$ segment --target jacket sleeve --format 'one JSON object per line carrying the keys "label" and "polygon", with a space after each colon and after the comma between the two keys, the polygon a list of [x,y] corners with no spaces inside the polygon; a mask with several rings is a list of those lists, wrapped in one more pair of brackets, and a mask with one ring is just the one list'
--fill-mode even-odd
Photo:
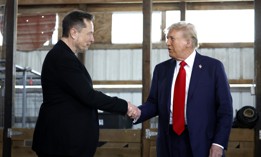
{"label": "jacket sleeve", "polygon": [[158,111],[157,107],[158,103],[158,70],[158,66],[156,66],[154,70],[153,75],[150,91],[149,95],[145,103],[139,106],[139,108],[141,111],[141,115],[139,119],[133,124],[136,124],[141,123],[149,119],[158,115]]}
{"label": "jacket sleeve", "polygon": [[216,78],[216,88],[217,108],[217,122],[216,133],[214,137],[213,143],[216,143],[222,145],[226,150],[228,142],[231,129],[232,125],[233,118],[232,95],[231,97],[230,89],[223,65],[220,61],[218,67],[217,65]]}

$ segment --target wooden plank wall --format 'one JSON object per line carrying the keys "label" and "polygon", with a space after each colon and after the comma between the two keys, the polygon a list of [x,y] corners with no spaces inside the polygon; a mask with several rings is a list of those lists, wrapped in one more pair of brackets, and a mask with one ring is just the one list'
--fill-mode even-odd
{"label": "wooden plank wall", "polygon": [[[141,151],[141,130],[139,129],[131,130],[133,129],[100,129],[100,133],[99,146],[94,157],[114,157],[118,156],[125,157],[140,157]],[[34,151],[31,150],[32,138],[34,129],[16,128],[12,130],[15,131],[13,132],[20,134],[20,135],[13,136],[12,141],[12,157],[37,157]],[[0,133],[0,152],[2,152],[3,135],[3,131],[1,128]]]}
{"label": "wooden plank wall", "polygon": [[230,134],[230,139],[228,147],[228,149],[226,152],[226,156],[229,157],[254,157],[254,144],[255,146],[254,139],[254,130],[250,129],[232,129],[231,136]]}
{"label": "wooden plank wall", "polygon": [[[226,150],[225,154],[226,152],[226,157],[254,157],[254,130],[250,129],[232,129],[230,136],[227,152]],[[150,156],[148,157],[156,157],[156,150],[155,137],[152,137],[150,140]]]}
{"label": "wooden plank wall", "polygon": [[[100,140],[99,138],[100,145],[97,149],[95,157],[114,157],[118,156],[123,157],[141,157],[141,129],[100,129]],[[250,129],[239,129],[233,128],[230,137],[228,148],[226,152],[226,157],[254,157],[254,130]],[[36,157],[35,153],[31,149],[33,129],[21,129],[15,128],[16,133],[23,133],[20,135],[12,137],[12,157]],[[149,140],[150,144],[150,157],[156,157],[156,146],[155,142],[156,138],[153,137]],[[0,152],[2,152],[2,143],[3,135],[1,129],[0,134]]]}
{"label": "wooden plank wall", "polygon": [[141,153],[141,130],[137,129],[138,130],[124,129],[102,129],[100,133],[100,138],[99,140],[102,145],[98,147],[96,152],[95,157],[114,157],[118,156],[125,157],[139,157]]}

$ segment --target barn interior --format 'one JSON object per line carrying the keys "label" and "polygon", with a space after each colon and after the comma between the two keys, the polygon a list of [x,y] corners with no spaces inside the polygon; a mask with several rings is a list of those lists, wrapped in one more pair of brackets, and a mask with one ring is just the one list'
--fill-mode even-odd
{"label": "barn interior", "polygon": [[[1,129],[0,148],[0,154],[4,157],[37,157],[31,149],[33,132],[41,104],[43,100],[40,80],[42,64],[47,53],[59,39],[62,33],[61,21],[68,12],[77,9],[83,10],[95,14],[94,26],[95,30],[94,35],[95,41],[86,52],[76,55],[86,67],[92,78],[94,88],[111,96],[116,96],[130,101],[137,106],[142,104],[148,98],[154,67],[161,62],[169,59],[164,31],[172,23],[180,21],[188,21],[194,23],[198,30],[200,45],[198,49],[200,53],[220,60],[224,65],[228,78],[233,99],[233,107],[234,123],[230,136],[228,148],[225,152],[227,157],[261,157],[261,123],[258,118],[261,112],[261,7],[261,0],[117,0],[79,0],[75,1],[67,0],[40,0],[36,1],[26,0],[0,0],[0,11],[1,15],[0,22],[1,31],[0,72],[1,84],[0,107],[0,125]],[[100,138],[95,157],[156,157],[156,143],[158,116],[138,125],[133,125],[131,120],[127,117],[99,111]],[[252,118],[243,124],[238,123],[240,115]]]}

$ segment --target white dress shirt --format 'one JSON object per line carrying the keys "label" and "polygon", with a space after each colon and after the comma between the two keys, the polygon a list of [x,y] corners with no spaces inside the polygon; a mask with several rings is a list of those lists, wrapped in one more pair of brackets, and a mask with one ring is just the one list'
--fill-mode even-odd
{"label": "white dress shirt", "polygon": [[[183,60],[187,63],[186,64],[184,67],[184,68],[186,72],[186,84],[185,101],[184,113],[185,117],[185,124],[186,122],[186,109],[187,99],[187,95],[188,93],[190,80],[192,72],[194,61],[196,55],[196,51],[194,50],[192,54],[185,60]],[[170,119],[169,123],[172,124],[173,101],[174,93],[174,88],[176,79],[179,71],[180,66],[180,62],[182,61],[176,61],[176,66],[174,70],[173,81],[172,79],[171,95],[171,99],[170,112],[171,110],[170,115]]]}
{"label": "white dress shirt", "polygon": [[[184,68],[186,72],[186,84],[185,101],[184,113],[185,119],[185,124],[187,124],[186,112],[187,102],[187,98],[189,87],[191,76],[193,68],[193,66],[196,54],[196,53],[195,49],[192,54],[185,60],[186,64],[184,67]],[[172,124],[172,119],[173,105],[174,89],[175,83],[179,70],[181,61],[176,61],[176,66],[174,70],[173,81],[172,79],[171,96],[170,115],[170,119],[169,124],[173,125]],[[211,144],[214,145],[221,147],[223,150],[224,148],[224,147],[216,143]]]}

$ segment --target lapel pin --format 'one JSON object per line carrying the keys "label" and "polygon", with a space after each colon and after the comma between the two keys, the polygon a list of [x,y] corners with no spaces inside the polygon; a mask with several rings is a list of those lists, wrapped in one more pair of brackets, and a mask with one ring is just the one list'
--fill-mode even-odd
{"label": "lapel pin", "polygon": [[199,66],[200,70],[202,67],[201,63]]}

